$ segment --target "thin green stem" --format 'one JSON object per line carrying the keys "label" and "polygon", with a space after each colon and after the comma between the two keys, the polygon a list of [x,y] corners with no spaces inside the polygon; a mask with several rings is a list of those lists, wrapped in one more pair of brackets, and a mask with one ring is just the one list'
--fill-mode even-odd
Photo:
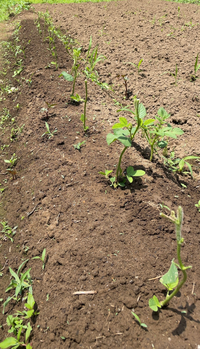
{"label": "thin green stem", "polygon": [[86,111],[87,97],[88,93],[87,86],[87,80],[85,80],[85,88],[86,94],[84,104],[84,132],[86,129],[86,124],[85,126],[86,120]]}
{"label": "thin green stem", "polygon": [[124,148],[120,155],[118,164],[116,174],[117,181],[119,177],[120,168],[121,170],[121,165],[122,157],[124,153],[128,147],[124,147]]}

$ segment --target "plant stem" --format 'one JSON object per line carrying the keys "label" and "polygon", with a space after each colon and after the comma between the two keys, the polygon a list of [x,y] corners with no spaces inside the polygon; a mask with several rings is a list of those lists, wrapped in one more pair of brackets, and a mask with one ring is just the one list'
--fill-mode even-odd
{"label": "plant stem", "polygon": [[86,120],[86,111],[87,97],[87,92],[88,94],[87,89],[87,80],[85,80],[85,88],[86,94],[84,104],[84,132],[86,129],[86,124],[85,126]]}
{"label": "plant stem", "polygon": [[117,181],[119,177],[119,173],[121,168],[121,163],[122,157],[124,153],[128,147],[124,147],[124,148],[120,155],[118,164],[116,174]]}

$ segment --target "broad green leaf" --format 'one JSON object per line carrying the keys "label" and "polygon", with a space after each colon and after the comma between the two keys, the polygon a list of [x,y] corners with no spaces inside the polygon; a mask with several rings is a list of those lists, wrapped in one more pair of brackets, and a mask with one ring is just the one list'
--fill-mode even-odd
{"label": "broad green leaf", "polygon": [[69,81],[73,81],[74,80],[73,76],[69,74],[64,71],[63,71],[60,76],[63,76],[65,80]]}
{"label": "broad green leaf", "polygon": [[20,280],[17,274],[9,267],[9,270],[11,274],[15,279],[17,282],[18,283],[20,283]]}
{"label": "broad green leaf", "polygon": [[184,159],[180,159],[182,160],[179,162],[179,167],[180,171],[182,171],[185,163]]}
{"label": "broad green leaf", "polygon": [[177,135],[181,135],[185,132],[181,129],[179,128],[173,128],[172,132],[176,134]]}
{"label": "broad green leaf", "polygon": [[30,321],[27,325],[27,329],[25,335],[25,341],[26,343],[31,333],[32,329],[31,324],[30,326]]}
{"label": "broad green leaf", "polygon": [[153,124],[155,121],[155,119],[148,119],[144,121],[143,124],[144,126],[148,126]]}
{"label": "broad green leaf", "polygon": [[145,171],[141,170],[135,170],[135,172],[133,176],[139,177],[145,175]]}
{"label": "broad green leaf", "polygon": [[34,309],[27,311],[27,315],[24,317],[27,319],[32,317],[34,313]]}
{"label": "broad green leaf", "polygon": [[200,157],[196,156],[188,156],[183,159],[185,160],[190,160],[195,159],[199,159]]}
{"label": "broad green leaf", "polygon": [[169,143],[163,140],[158,142],[157,143],[158,147],[163,148],[165,148],[167,145]]}
{"label": "broad green leaf", "polygon": [[149,306],[153,311],[157,312],[159,307],[160,309],[161,307],[160,303],[158,299],[154,294],[153,298],[149,299]]}
{"label": "broad green leaf", "polygon": [[162,277],[160,280],[161,283],[169,290],[173,290],[177,285],[179,280],[178,277],[178,271],[176,266],[173,260],[172,260],[170,268],[168,272],[164,275]]}
{"label": "broad green leaf", "polygon": [[139,176],[143,176],[145,173],[145,171],[141,170],[133,170],[135,169],[131,166],[130,165],[127,169],[127,177]]}
{"label": "broad green leaf", "polygon": [[146,115],[146,110],[143,104],[141,102],[138,107],[139,116],[142,120]]}
{"label": "broad green leaf", "polygon": [[[28,309],[33,309],[35,303],[33,295],[29,293],[28,296],[27,302],[28,304],[27,305],[25,304],[25,305]],[[29,308],[28,306],[26,306],[29,305],[31,307]]]}
{"label": "broad green leaf", "polygon": [[107,133],[106,140],[108,145],[109,145],[115,141],[117,140],[117,139],[116,135],[109,133],[108,135]]}
{"label": "broad green leaf", "polygon": [[130,133],[129,132],[126,128],[125,130],[121,128],[119,129],[114,129],[113,133],[118,137],[119,136],[129,136]]}
{"label": "broad green leaf", "polygon": [[127,178],[130,183],[134,182],[133,181],[133,178],[127,175]]}
{"label": "broad green leaf", "polygon": [[26,349],[32,349],[32,347],[30,343],[26,345]]}
{"label": "broad green leaf", "polygon": [[177,139],[176,133],[175,135],[174,133],[170,131],[166,131],[165,134],[165,136],[170,137],[176,139]]}
{"label": "broad green leaf", "polygon": [[119,136],[117,139],[126,147],[131,147],[132,145],[132,143],[130,139],[124,136]]}
{"label": "broad green leaf", "polygon": [[128,123],[127,119],[124,117],[119,117],[119,119],[120,123],[124,125],[123,127],[127,127]]}
{"label": "broad green leaf", "polygon": [[141,327],[147,328],[148,327],[145,323],[141,323]]}
{"label": "broad green leaf", "polygon": [[119,123],[117,123],[113,125],[112,128],[113,129],[119,129],[120,127],[120,130],[123,126],[124,128],[123,124]]}
{"label": "broad green leaf", "polygon": [[158,110],[157,114],[160,116],[160,117],[165,119],[170,117],[170,113],[169,115],[166,110],[162,107]]}
{"label": "broad green leaf", "polygon": [[9,348],[9,347],[17,344],[18,342],[16,338],[12,337],[10,337],[6,338],[3,342],[0,343],[0,348],[3,349]]}

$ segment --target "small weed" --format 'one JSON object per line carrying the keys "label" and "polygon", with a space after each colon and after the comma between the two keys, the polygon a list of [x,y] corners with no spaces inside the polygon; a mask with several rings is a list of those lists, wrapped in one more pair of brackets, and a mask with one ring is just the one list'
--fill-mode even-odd
{"label": "small weed", "polygon": [[80,152],[82,145],[86,143],[86,141],[82,141],[84,142],[80,142],[78,143],[73,145],[75,149],[79,150]]}
{"label": "small weed", "polygon": [[[155,295],[149,301],[149,307],[156,313],[160,307],[161,308],[169,303],[169,302],[179,291],[187,279],[187,275],[186,270],[192,268],[191,266],[185,267],[182,262],[181,257],[181,246],[184,241],[181,235],[182,224],[183,220],[183,210],[181,206],[179,206],[177,212],[177,216],[175,216],[175,212],[171,210],[171,215],[167,216],[161,212],[160,214],[162,217],[167,219],[172,222],[175,226],[177,246],[177,254],[178,264],[174,263],[174,258],[171,263],[171,266],[168,272],[161,277],[160,281],[167,289],[167,294],[165,300],[160,302]],[[183,275],[183,279],[179,283],[178,271],[177,267],[182,271]],[[171,294],[170,292],[173,290]]]}
{"label": "small weed", "polygon": [[[175,151],[171,152],[171,153],[169,158],[163,157],[164,161],[164,164],[168,166],[171,171],[175,172],[179,172],[185,174],[190,174],[193,179],[192,163],[191,165],[188,161],[189,160],[195,160],[200,158],[197,156],[187,156],[181,159],[182,158],[175,158]],[[185,166],[186,167],[188,167],[189,171],[184,171]]]}
{"label": "small weed", "polygon": [[16,233],[16,229],[17,231],[18,226],[16,226],[13,228],[9,227],[8,223],[6,222],[8,221],[1,221],[2,229],[1,231],[4,235],[2,239],[5,240],[7,240],[8,237],[11,241],[12,242],[13,242],[13,238],[12,238]]}
{"label": "small weed", "polygon": [[54,136],[54,135],[57,131],[57,129],[56,129],[51,133],[49,126],[47,122],[45,122],[45,124],[47,131],[40,137],[46,136],[44,135],[48,135],[48,137],[49,139]]}
{"label": "small weed", "polygon": [[86,109],[87,101],[88,93],[87,84],[87,80],[85,80],[85,93],[84,108],[84,113],[82,114],[80,119],[83,123],[83,127],[85,132],[90,128],[87,126],[86,125]]}
{"label": "small weed", "polygon": [[14,167],[16,165],[17,159],[17,155],[16,157],[15,152],[10,159],[11,160],[4,160],[5,163],[9,164],[10,168],[10,169]]}
{"label": "small weed", "polygon": [[45,263],[46,249],[44,249],[42,253],[42,257],[36,256],[31,259],[40,259],[43,263],[42,268],[44,271],[45,267]]}
{"label": "small weed", "polygon": [[196,76],[198,69],[199,71],[200,65],[200,63],[198,66],[198,53],[197,55],[194,66],[194,75],[191,76],[191,81],[195,81],[197,78],[197,76]]}
{"label": "small weed", "polygon": [[147,328],[147,325],[145,323],[141,323],[141,321],[138,315],[136,315],[133,311],[132,314],[138,322],[141,327],[146,328]]}
{"label": "small weed", "polygon": [[137,63],[139,64],[135,64],[131,62],[129,62],[127,63],[131,64],[137,68],[138,74],[141,72],[140,67],[143,61],[143,59],[142,59]]}
{"label": "small weed", "polygon": [[126,99],[128,99],[130,95],[130,91],[128,91],[128,77],[126,75],[122,75],[118,74],[117,77],[120,78],[120,76],[123,80],[123,83],[125,87],[125,95]]}
{"label": "small weed", "polygon": [[199,211],[200,213],[200,199],[196,205],[195,203],[195,208],[196,206]]}

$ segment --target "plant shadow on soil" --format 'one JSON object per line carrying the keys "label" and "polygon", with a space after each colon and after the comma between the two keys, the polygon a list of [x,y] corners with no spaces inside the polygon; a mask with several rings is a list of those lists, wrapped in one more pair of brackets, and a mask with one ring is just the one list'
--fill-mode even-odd
{"label": "plant shadow on soil", "polygon": [[[56,41],[59,70],[45,68],[52,61],[47,42],[43,42],[34,23],[37,16],[30,11],[19,15],[16,19],[22,21],[18,39],[25,44],[30,40],[23,63],[24,68],[19,77],[20,83],[14,79],[12,69],[7,71],[6,82],[19,89],[15,94],[8,94],[1,107],[9,109],[18,126],[25,124],[23,131],[1,154],[1,184],[5,179],[7,187],[2,197],[6,214],[5,219],[11,227],[18,226],[13,245],[9,240],[1,242],[1,261],[8,259],[1,278],[0,293],[6,298],[5,289],[9,282],[9,265],[15,271],[23,258],[29,258],[27,265],[33,279],[33,293],[40,312],[33,327],[33,349],[78,348],[153,348],[174,348],[181,349],[196,348],[199,340],[200,286],[199,233],[200,215],[194,206],[200,199],[198,170],[194,171],[195,180],[184,176],[188,188],[181,188],[179,181],[156,160],[152,163],[141,155],[147,144],[139,135],[135,140],[137,146],[127,150],[122,161],[124,171],[130,164],[136,169],[144,169],[146,174],[124,189],[113,190],[107,181],[99,176],[98,171],[115,168],[122,146],[116,143],[108,147],[106,143],[106,135],[119,117],[113,98],[124,104],[132,104],[131,100],[124,101],[124,85],[115,85],[115,93],[107,93],[88,82],[89,99],[87,109],[88,135],[83,134],[80,118],[83,111],[83,104],[77,105],[65,104],[71,93],[72,84],[57,77],[63,70],[71,72],[72,62],[60,42]],[[200,149],[200,121],[197,115],[200,105],[198,101],[191,98],[199,92],[199,82],[182,81],[176,86],[171,86],[172,77],[159,75],[164,71],[173,71],[175,64],[187,66],[180,71],[184,79],[184,72],[194,60],[191,45],[196,51],[200,30],[198,25],[194,30],[183,24],[191,19],[196,23],[198,16],[198,7],[185,4],[180,5],[182,17],[177,17],[177,4],[154,1],[154,12],[151,3],[145,0],[141,3],[128,1],[109,3],[106,8],[101,4],[41,5],[35,6],[36,11],[49,11],[57,27],[65,30],[87,50],[91,34],[94,46],[99,44],[99,54],[104,54],[108,59],[96,66],[101,79],[109,84],[117,84],[116,73],[127,74],[127,67],[123,65],[124,61],[138,62],[144,56],[145,74],[142,78],[132,68],[128,68],[130,78],[128,88],[134,92],[153,116],[162,104],[176,122],[182,122],[181,126],[185,132],[182,140],[171,140],[169,145],[180,157],[185,155],[182,145],[186,144],[189,154]],[[156,319],[148,306],[148,301],[154,293],[162,300],[163,287],[155,277],[164,274],[169,268],[172,258],[176,257],[176,243],[173,225],[160,217],[160,204],[164,204],[175,210],[180,204],[184,211],[183,235],[185,240],[182,250],[183,261],[193,266],[179,298],[175,297]],[[57,104],[50,114],[48,122],[51,131],[58,130],[52,138],[41,137],[46,130],[41,109],[45,107],[45,101]],[[17,178],[13,181],[9,175],[2,175],[7,170],[3,159],[10,159],[15,152],[18,158],[16,166]],[[48,259],[44,272],[40,261],[32,261],[32,257],[40,255],[47,248]],[[148,327],[147,332],[137,325],[131,314],[132,309]],[[160,19],[166,12],[171,23],[152,24],[153,15]],[[77,78],[76,92],[84,97],[84,78]],[[9,142],[10,128],[6,127],[1,137],[1,146]],[[0,314],[0,323],[5,324],[5,316],[13,312],[14,302],[7,306],[5,315]],[[176,39],[167,36],[171,25],[178,28]],[[105,24],[108,37],[113,41],[108,45],[100,31]],[[73,295],[73,291],[97,291],[94,295]],[[80,152],[74,149],[73,144],[86,141]],[[180,308],[192,310],[192,316],[181,314]],[[1,339],[7,336],[7,327],[0,328]],[[25,82],[31,77],[32,81],[30,85]],[[21,109],[15,109],[18,102]],[[185,117],[190,109],[190,117]]]}

